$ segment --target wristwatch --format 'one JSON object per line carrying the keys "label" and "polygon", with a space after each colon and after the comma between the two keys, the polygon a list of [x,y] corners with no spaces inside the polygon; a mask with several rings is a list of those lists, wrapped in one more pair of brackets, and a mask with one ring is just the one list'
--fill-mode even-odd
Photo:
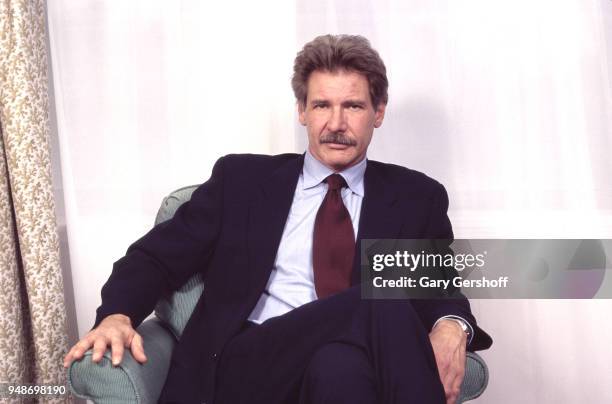
{"label": "wristwatch", "polygon": [[462,319],[454,317],[446,317],[443,319],[446,319],[454,321],[459,324],[466,335],[468,343],[469,343],[471,336],[471,327]]}

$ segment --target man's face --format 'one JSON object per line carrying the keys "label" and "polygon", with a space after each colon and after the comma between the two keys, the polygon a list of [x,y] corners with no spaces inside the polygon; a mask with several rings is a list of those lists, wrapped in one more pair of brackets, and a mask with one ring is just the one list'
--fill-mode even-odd
{"label": "man's face", "polygon": [[309,150],[316,159],[335,171],[340,171],[357,163],[364,158],[373,134],[373,130],[381,125],[384,117],[385,107],[382,103],[375,109],[371,101],[367,78],[361,74],[342,70],[333,73],[326,71],[314,71],[308,79],[306,105],[298,104],[299,122],[307,128],[309,143]]}

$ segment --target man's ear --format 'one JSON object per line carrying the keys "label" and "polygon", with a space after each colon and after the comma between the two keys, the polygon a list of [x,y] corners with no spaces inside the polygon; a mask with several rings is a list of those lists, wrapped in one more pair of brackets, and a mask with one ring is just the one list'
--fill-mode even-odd
{"label": "man's ear", "polygon": [[298,118],[301,125],[306,126],[305,105],[302,101],[298,101],[297,105],[298,107]]}
{"label": "man's ear", "polygon": [[386,105],[385,103],[381,102],[378,106],[375,111],[375,119],[374,126],[375,128],[379,128],[382,124],[385,115]]}

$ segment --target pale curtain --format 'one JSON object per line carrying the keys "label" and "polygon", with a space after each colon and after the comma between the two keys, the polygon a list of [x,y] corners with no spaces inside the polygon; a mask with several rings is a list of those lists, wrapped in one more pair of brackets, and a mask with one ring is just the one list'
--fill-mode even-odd
{"label": "pale curtain", "polygon": [[[390,82],[390,101],[382,128],[377,130],[368,156],[426,172],[447,186],[451,201],[450,214],[457,237],[526,238],[612,238],[612,95],[612,2],[608,0],[461,0],[338,0],[201,2],[194,0],[103,1],[57,0],[48,2],[59,146],[54,164],[63,181],[55,191],[65,202],[65,215],[58,218],[67,231],[80,335],[92,326],[100,288],[129,244],[149,229],[162,197],[172,189],[206,180],[216,158],[230,152],[278,153],[303,151],[307,140],[303,129],[295,123],[294,103],[289,84],[293,57],[305,42],[322,33],[359,33],[368,37],[387,63]],[[490,386],[477,403],[612,403],[612,321],[612,301],[479,301],[471,302],[480,322],[494,337],[494,348],[483,353],[491,370]]]}
{"label": "pale curtain", "polygon": [[0,5],[0,115],[1,131],[0,154],[0,382],[16,384],[30,383],[54,385],[62,385],[66,382],[61,360],[67,346],[65,311],[52,187],[48,140],[47,46],[44,2],[36,0],[21,1],[1,0]]}

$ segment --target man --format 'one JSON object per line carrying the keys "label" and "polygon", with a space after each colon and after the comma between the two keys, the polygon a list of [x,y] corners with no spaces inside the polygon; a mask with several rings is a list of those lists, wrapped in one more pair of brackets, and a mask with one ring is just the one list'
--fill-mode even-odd
{"label": "man", "polygon": [[190,202],[180,207],[173,219],[157,226],[128,249],[127,255],[115,264],[112,275],[104,287],[94,329],[70,350],[65,359],[66,366],[93,346],[93,361],[99,361],[110,344],[114,364],[119,363],[126,346],[140,363],[146,361],[142,339],[133,329],[150,313],[166,286],[177,288],[199,270],[204,275],[206,290],[196,307],[175,350],[160,402],[269,403],[454,403],[464,374],[465,349],[488,349],[492,339],[477,326],[466,300],[362,300],[358,283],[359,240],[371,238],[453,238],[447,214],[448,199],[443,186],[422,174],[397,166],[366,160],[366,154],[374,129],[382,124],[388,97],[386,71],[382,60],[364,37],[326,35],[307,43],[296,59],[292,84],[298,102],[299,122],[307,128],[309,144],[305,155],[286,154],[277,156],[231,155],[217,161],[210,179],[195,191]]}

